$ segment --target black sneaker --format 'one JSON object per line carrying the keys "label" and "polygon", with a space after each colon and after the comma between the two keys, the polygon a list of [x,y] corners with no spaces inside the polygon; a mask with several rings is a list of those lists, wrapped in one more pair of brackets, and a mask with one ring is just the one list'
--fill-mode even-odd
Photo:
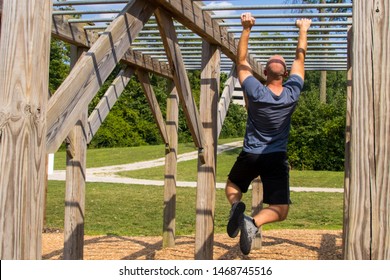
{"label": "black sneaker", "polygon": [[240,228],[240,224],[242,223],[244,217],[243,213],[244,213],[246,207],[244,203],[240,201],[235,203],[231,207],[229,219],[227,226],[227,232],[229,236],[229,237],[233,238],[237,236]]}
{"label": "black sneaker", "polygon": [[244,255],[248,255],[250,252],[252,246],[252,242],[255,238],[258,231],[258,229],[255,225],[252,218],[248,216],[244,215],[241,225],[240,244],[240,248],[242,252]]}

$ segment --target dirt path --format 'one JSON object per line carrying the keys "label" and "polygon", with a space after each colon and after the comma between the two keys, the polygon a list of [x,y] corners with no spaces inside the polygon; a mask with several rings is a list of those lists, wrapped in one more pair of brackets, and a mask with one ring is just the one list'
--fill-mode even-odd
{"label": "dirt path", "polygon": [[[342,232],[338,230],[270,230],[263,232],[263,247],[259,250],[253,250],[248,256],[244,256],[240,251],[238,244],[238,238],[232,239],[225,234],[216,234],[214,238],[214,259],[225,260],[243,259],[248,260],[335,260],[342,259]],[[85,236],[84,259],[90,260],[190,260],[194,259],[194,236],[178,236],[175,248],[162,248],[162,237],[98,236]],[[62,233],[43,233],[43,259],[52,259],[57,260],[62,258],[64,238]]]}

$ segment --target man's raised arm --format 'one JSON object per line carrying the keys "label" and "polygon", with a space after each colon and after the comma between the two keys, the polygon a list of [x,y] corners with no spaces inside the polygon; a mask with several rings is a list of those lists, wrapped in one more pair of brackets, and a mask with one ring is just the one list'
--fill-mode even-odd
{"label": "man's raised arm", "polygon": [[243,27],[243,30],[238,44],[237,55],[236,65],[237,69],[237,73],[240,84],[245,80],[248,76],[253,74],[252,69],[247,61],[248,49],[249,36],[251,31],[252,26],[255,24],[255,18],[252,17],[251,13],[243,13],[241,16],[241,23]]}
{"label": "man's raised arm", "polygon": [[299,34],[298,41],[295,58],[291,68],[290,75],[294,74],[299,75],[303,80],[304,78],[304,64],[307,48],[307,31],[309,28],[311,24],[311,20],[309,19],[300,19],[296,21],[296,25],[299,29]]}

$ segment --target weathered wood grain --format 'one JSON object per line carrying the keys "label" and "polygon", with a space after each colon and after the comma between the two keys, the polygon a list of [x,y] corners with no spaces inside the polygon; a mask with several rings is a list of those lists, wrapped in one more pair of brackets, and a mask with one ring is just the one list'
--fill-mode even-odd
{"label": "weathered wood grain", "polygon": [[[252,217],[259,213],[263,208],[263,184],[261,179],[259,175],[257,178],[252,181],[252,209],[251,213]],[[260,226],[259,232],[256,235],[256,237],[252,245],[252,249],[261,249],[262,245],[262,241],[261,228]]]}
{"label": "weathered wood grain", "polygon": [[[87,140],[87,120],[88,108],[84,108],[83,112],[80,113],[80,117],[73,129],[70,132],[66,139],[66,175],[65,198],[64,225],[64,259],[69,260],[83,260],[84,238],[85,197],[86,176],[85,178],[86,170]],[[86,49],[84,48],[71,45],[70,52],[70,67],[73,68],[81,57],[85,55]]]}
{"label": "weathered wood grain", "polygon": [[[212,19],[209,11],[202,11],[200,4],[189,0],[149,0],[149,2],[162,5],[160,6],[169,11],[173,16],[176,19],[185,26],[193,31],[210,43],[219,46],[222,52],[233,61],[236,61],[237,49],[238,42],[233,38],[233,34],[227,32],[227,28],[220,26],[220,21]],[[248,61],[253,69],[254,75],[257,78],[261,81],[265,81],[266,79],[263,73],[263,66],[255,60],[252,55],[248,56]]]}
{"label": "weathered wood grain", "polygon": [[[372,80],[374,104],[373,111],[374,109],[374,154],[375,162],[373,168],[375,175],[375,187],[371,189],[372,195],[372,230],[371,259],[390,259],[390,145],[390,62],[390,2],[385,0],[381,1],[372,1],[374,13],[370,13],[372,16],[370,23],[372,30],[372,48]],[[365,35],[369,36],[370,32]]]}
{"label": "weathered wood grain", "polygon": [[350,182],[350,157],[351,149],[350,151],[351,131],[351,122],[352,100],[352,73],[353,69],[352,64],[352,56],[353,30],[350,26],[349,28],[347,37],[348,41],[348,46],[347,57],[348,55],[347,64],[347,85],[346,108],[346,116],[345,139],[345,153],[344,176],[344,198],[343,221],[343,256],[345,256],[346,247],[348,243],[348,237],[347,233],[349,226],[349,199],[350,201],[349,191],[351,187]]}
{"label": "weathered wood grain", "polygon": [[3,4],[3,0],[0,0],[0,41],[1,39],[1,24],[3,7],[2,8]]}
{"label": "weathered wood grain", "polygon": [[[79,47],[91,47],[99,37],[97,32],[90,31],[86,32],[83,27],[83,24],[79,23],[68,23],[69,16],[57,15],[53,15],[52,34],[53,37]],[[141,68],[147,71],[172,79],[172,74],[168,64],[164,62],[160,62],[156,59],[152,59],[149,55],[143,55],[141,52],[128,49],[120,62],[128,64],[132,67]]]}
{"label": "weathered wood grain", "polygon": [[346,259],[390,259],[390,183],[389,179],[390,171],[390,78],[388,74],[390,70],[389,20],[390,16],[390,4],[388,0],[366,1],[353,1],[353,74],[353,88],[351,118],[350,164],[348,214],[348,226],[345,230],[345,242],[344,251]]}
{"label": "weathered wood grain", "polygon": [[1,211],[0,220],[0,259],[41,259],[41,243],[43,219],[44,191],[46,175],[46,147],[45,143],[48,82],[48,71],[50,47],[50,34],[52,1],[36,0],[32,6],[29,0],[5,0],[3,3],[1,33],[3,38],[8,38],[0,41],[0,157],[0,207]]}
{"label": "weathered wood grain", "polygon": [[184,113],[186,117],[187,123],[197,148],[204,148],[204,136],[203,127],[199,117],[199,113],[191,91],[190,83],[186,73],[186,70],[175,30],[172,18],[167,13],[161,9],[157,9],[155,13],[161,36],[170,66],[174,73],[173,79],[175,83],[183,108]]}
{"label": "weathered wood grain", "polygon": [[103,96],[88,118],[88,125],[87,142],[90,143],[100,127],[106,118],[110,111],[121,95],[123,91],[129,82],[135,71],[136,70],[130,67],[126,67],[120,71]]}
{"label": "weathered wood grain", "polygon": [[87,133],[86,135],[87,119],[87,108],[85,108],[84,112],[80,114],[80,118],[79,120],[69,134],[66,140],[73,145],[66,147],[71,149],[74,151],[67,153],[66,176],[65,206],[64,227],[64,251],[63,255],[65,260],[83,260],[84,236],[85,199],[86,175]]}
{"label": "weathered wood grain", "polygon": [[[47,119],[48,124],[47,145],[48,152],[52,152],[56,151],[78,119],[79,112],[88,105],[108,76],[119,62],[130,46],[132,41],[138,34],[152,14],[154,10],[153,6],[140,0],[136,0],[131,2],[124,8],[124,12],[116,18],[102,35],[98,39],[87,53],[77,64],[49,101]],[[131,8],[131,14],[127,13]]]}
{"label": "weathered wood grain", "polygon": [[203,40],[202,51],[201,93],[200,98],[200,116],[204,129],[205,134],[204,157],[205,162],[198,161],[197,193],[196,204],[196,227],[195,250],[195,259],[201,260],[204,259],[213,259],[214,233],[214,224],[215,202],[217,148],[218,137],[217,134],[217,115],[220,79],[220,52],[219,48]]}
{"label": "weathered wood grain", "polygon": [[178,140],[179,114],[179,98],[177,90],[172,81],[169,84],[168,92],[166,120],[166,127],[170,143],[169,149],[166,153],[165,158],[165,167],[164,190],[164,199],[163,222],[163,247],[173,247],[175,244],[176,216],[176,192],[177,170]]}
{"label": "weathered wood grain", "polygon": [[71,17],[64,15],[52,15],[52,21],[51,32],[53,37],[60,40],[76,46],[90,48],[94,42],[98,39],[99,36],[97,32],[93,31],[86,32],[81,24],[77,24],[69,23],[68,20]]}
{"label": "weathered wood grain", "polygon": [[149,78],[148,73],[138,69],[137,73],[138,79],[141,84],[141,86],[143,89],[145,94],[151,110],[157,125],[160,133],[164,141],[169,150],[169,140],[164,120],[159,104],[155,95]]}
{"label": "weathered wood grain", "polygon": [[227,114],[229,106],[230,106],[231,100],[235,87],[236,84],[238,80],[237,78],[237,74],[235,64],[234,64],[228,78],[226,82],[218,104],[218,118],[217,123],[218,127],[217,130],[218,139],[222,130],[223,124]]}

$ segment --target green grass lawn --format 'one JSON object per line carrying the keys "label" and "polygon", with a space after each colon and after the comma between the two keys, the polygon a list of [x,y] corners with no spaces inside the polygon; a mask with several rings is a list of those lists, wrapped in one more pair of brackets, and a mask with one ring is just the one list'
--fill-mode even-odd
{"label": "green grass lawn", "polygon": [[[162,234],[163,200],[163,187],[118,184],[96,183],[87,183],[86,194],[85,229],[85,235],[102,235],[153,236]],[[293,202],[288,219],[285,221],[264,226],[263,230],[272,229],[342,229],[343,193],[298,193],[292,192],[291,197]],[[195,233],[196,193],[196,188],[177,188],[176,235],[186,235]],[[46,220],[46,228],[52,228],[63,229],[64,219],[64,200],[65,182],[55,181],[49,181],[47,197]],[[218,189],[216,193],[215,226],[215,233],[224,233],[230,207],[225,197],[223,190]],[[251,196],[249,191],[244,197],[245,204],[250,205]]]}
{"label": "green grass lawn", "polygon": [[[87,183],[86,196],[85,233],[89,235],[98,235],[103,234],[135,236],[140,235],[161,235],[162,231],[163,203],[163,187],[101,183]],[[289,218],[285,221],[264,226],[263,229],[342,229],[343,199],[343,193],[335,193],[291,192],[292,203]],[[123,164],[159,158],[164,156],[165,150],[164,145],[123,148],[103,149],[92,149],[87,151],[87,167],[98,167]],[[196,188],[177,188],[176,235],[182,235],[195,234],[195,220]],[[302,171],[292,170],[290,174],[291,186],[299,187],[320,187],[343,188],[343,172],[315,171]],[[52,228],[63,229],[64,219],[64,203],[65,182],[49,181],[47,197],[46,220],[46,228]],[[224,190],[216,189],[215,233],[224,233],[230,207],[225,197]],[[225,182],[228,173],[242,148],[238,148],[218,155],[217,164],[217,182]],[[197,181],[197,159],[178,163],[178,181]],[[128,172],[121,172],[120,175],[137,178],[162,180],[164,176],[164,166]],[[57,152],[55,156],[55,170],[65,169],[65,152]],[[191,144],[180,144],[178,149],[180,154],[197,150]],[[244,197],[245,204],[250,205],[251,196],[249,191]],[[238,141],[242,139],[225,139],[219,141],[219,144]]]}
{"label": "green grass lawn", "polygon": [[[105,166],[125,164],[141,161],[151,160],[163,157],[165,156],[165,145],[151,145],[147,146],[128,147],[114,148],[87,149],[87,168],[101,167]],[[59,151],[55,153],[54,168],[56,170],[62,170],[66,168],[66,151]],[[180,143],[178,146],[178,150],[179,154],[196,151],[196,149],[193,143]],[[242,140],[240,137],[235,139],[221,139],[217,142],[221,144]]]}
{"label": "green grass lawn", "polygon": [[[344,182],[344,172],[322,171],[306,171],[292,170],[290,173],[290,185],[296,187],[320,187],[339,188],[343,188]],[[230,150],[218,155],[217,160],[217,169],[216,180],[221,183],[225,182],[228,174],[237,157],[241,150],[241,148]],[[164,166],[157,167],[132,171],[125,171],[119,172],[116,174],[127,177],[143,179],[162,180],[164,179]],[[179,181],[197,181],[197,160],[191,160],[190,161],[178,162],[177,175]]]}

